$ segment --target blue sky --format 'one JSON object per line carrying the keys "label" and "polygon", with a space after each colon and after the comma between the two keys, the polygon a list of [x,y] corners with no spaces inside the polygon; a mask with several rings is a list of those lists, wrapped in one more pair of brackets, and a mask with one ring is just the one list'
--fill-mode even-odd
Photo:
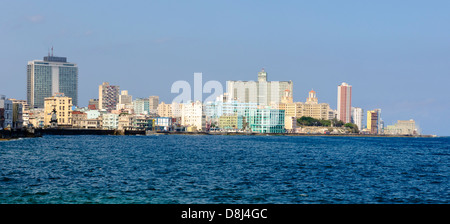
{"label": "blue sky", "polygon": [[325,102],[335,109],[337,102],[337,86],[344,81],[353,86],[352,105],[368,110],[382,108],[382,117],[387,126],[399,120],[415,119],[425,134],[450,135],[450,120],[446,116],[450,109],[450,12],[450,1],[229,1],[193,1],[0,1],[0,93],[12,98],[26,99],[26,65],[29,60],[42,59],[53,45],[55,56],[64,56],[79,66],[79,106],[86,106],[90,98],[98,98],[98,85],[105,81],[118,85],[135,97],[160,96],[161,100],[169,103],[177,95],[170,92],[171,84],[178,80],[185,80],[193,85],[193,72],[203,72],[203,81],[216,80],[225,86],[226,80],[255,80],[260,69],[265,67],[269,80],[292,80],[294,84],[294,101],[305,101],[309,90],[315,89],[320,102]]}

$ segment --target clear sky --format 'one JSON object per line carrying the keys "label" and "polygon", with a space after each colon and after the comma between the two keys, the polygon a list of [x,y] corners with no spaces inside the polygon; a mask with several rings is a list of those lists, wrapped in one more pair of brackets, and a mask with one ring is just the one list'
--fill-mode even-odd
{"label": "clear sky", "polygon": [[193,72],[203,72],[203,81],[216,80],[222,83],[224,87],[227,80],[256,80],[261,67],[266,69],[269,81],[294,81],[294,101],[305,101],[309,91],[314,88],[320,102],[329,103],[332,108],[337,108],[337,86],[345,81],[353,86],[352,105],[367,110],[381,108],[385,125],[393,124],[398,120],[415,119],[424,133],[450,136],[450,54],[450,1],[379,0],[375,1],[320,1],[166,1],[18,1],[0,0],[0,93],[12,98],[26,99],[26,63],[31,60],[42,59],[53,45],[55,56],[63,56],[79,66],[79,106],[87,106],[89,98],[98,98],[98,85],[106,81],[128,91],[135,98],[159,94],[161,101],[170,102],[177,95],[170,92],[171,84],[178,80],[185,80],[193,85]]}

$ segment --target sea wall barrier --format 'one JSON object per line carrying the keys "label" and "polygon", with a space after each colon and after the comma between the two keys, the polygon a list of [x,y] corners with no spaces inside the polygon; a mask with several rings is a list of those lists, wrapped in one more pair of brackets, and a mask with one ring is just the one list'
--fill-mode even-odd
{"label": "sea wall barrier", "polygon": [[28,130],[29,129],[21,129],[19,130],[0,130],[0,140],[4,140],[21,138],[30,137],[40,137],[41,135],[40,130],[36,130],[32,129]]}
{"label": "sea wall barrier", "polygon": [[0,139],[3,140],[28,137],[40,137],[44,135],[224,135],[231,136],[236,135],[259,136],[326,136],[349,137],[437,137],[433,135],[381,135],[359,134],[332,134],[330,133],[326,134],[316,133],[318,134],[310,133],[264,133],[242,132],[163,132],[139,130],[114,130],[92,129],[83,129],[61,128],[48,128],[46,129],[38,129],[16,130],[0,130]]}

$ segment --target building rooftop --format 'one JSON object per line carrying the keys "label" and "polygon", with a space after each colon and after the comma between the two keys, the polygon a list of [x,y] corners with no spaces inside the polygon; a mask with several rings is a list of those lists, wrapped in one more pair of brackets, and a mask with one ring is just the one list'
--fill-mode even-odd
{"label": "building rooftop", "polygon": [[49,62],[65,62],[63,63],[67,62],[67,58],[65,57],[49,56],[45,56],[44,59],[44,61]]}

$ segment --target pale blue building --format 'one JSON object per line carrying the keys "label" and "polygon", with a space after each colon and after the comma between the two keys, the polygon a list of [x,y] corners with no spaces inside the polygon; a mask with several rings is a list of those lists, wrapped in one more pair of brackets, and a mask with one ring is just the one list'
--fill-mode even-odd
{"label": "pale blue building", "polygon": [[78,106],[78,68],[76,64],[68,62],[66,57],[58,57],[51,55],[44,57],[44,60],[37,60],[29,61],[27,67],[27,102],[30,108],[44,108],[44,98],[53,96],[56,93],[64,93],[64,95],[71,98],[74,106]]}
{"label": "pale blue building", "polygon": [[236,101],[222,102],[224,101],[215,101],[213,102],[207,102],[205,105],[205,115],[210,118],[215,119],[216,119],[223,115],[235,115],[247,117],[249,115],[249,111],[252,109],[256,109],[258,104],[254,103],[243,103]]}
{"label": "pale blue building", "polygon": [[252,132],[267,133],[285,133],[285,111],[276,109],[265,108],[263,109],[252,109],[249,111],[249,115],[247,119],[249,125]]}
{"label": "pale blue building", "polygon": [[150,103],[149,98],[139,98],[133,101],[133,105],[134,113],[137,114],[142,114],[144,115],[149,114],[150,110]]}

